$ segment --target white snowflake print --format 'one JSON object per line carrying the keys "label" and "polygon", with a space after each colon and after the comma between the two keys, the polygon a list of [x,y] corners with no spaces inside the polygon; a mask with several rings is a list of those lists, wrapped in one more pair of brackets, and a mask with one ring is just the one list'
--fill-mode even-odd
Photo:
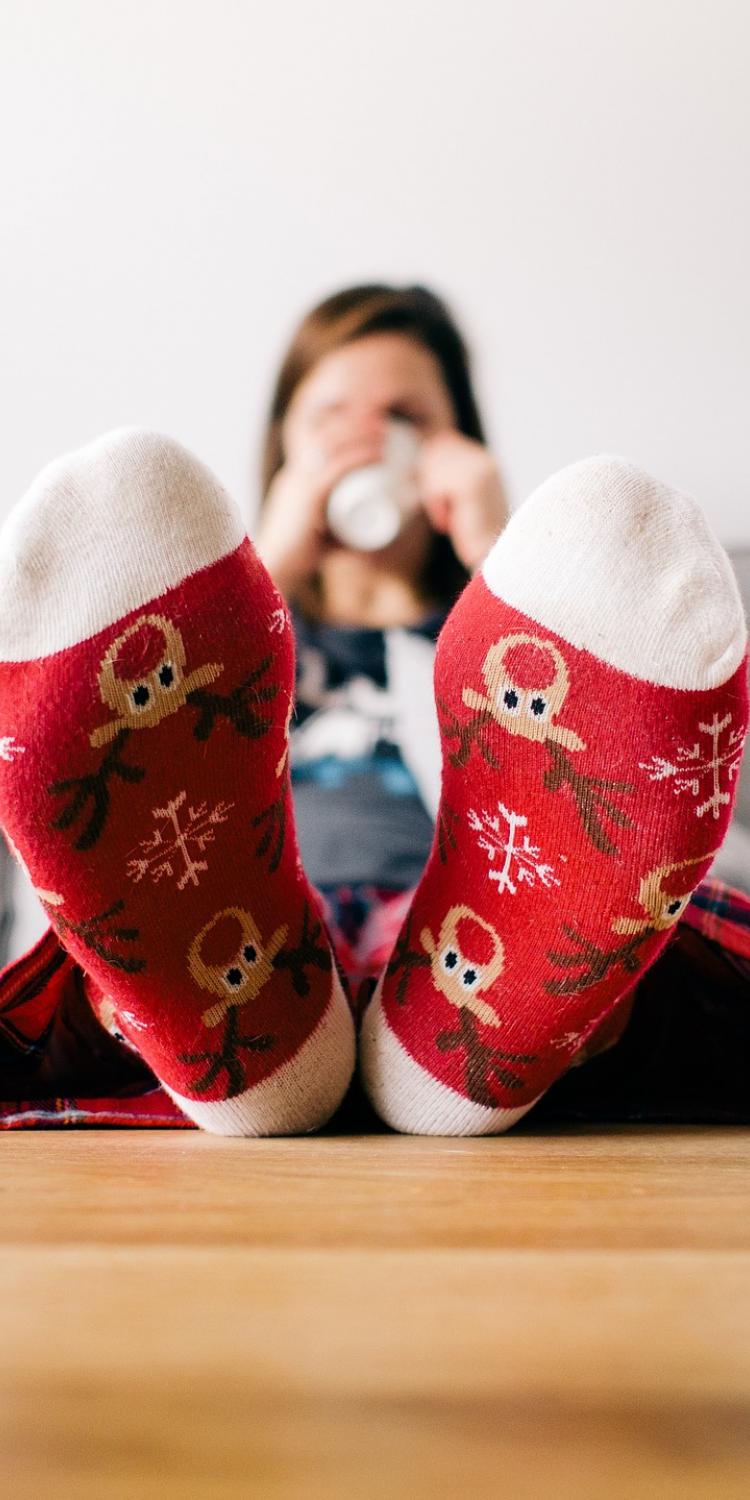
{"label": "white snowflake print", "polygon": [[271,612],[269,619],[269,629],[271,633],[278,634],[283,633],[287,626],[288,622],[288,613],[284,607],[280,607]]}
{"label": "white snowflake print", "polygon": [[149,1029],[150,1022],[138,1018],[130,1010],[120,1009],[119,1014],[122,1020],[126,1022],[132,1029],[139,1031],[145,1031]]}
{"label": "white snowflake print", "polygon": [[497,862],[499,867],[488,871],[488,879],[497,884],[499,892],[506,891],[515,896],[519,885],[526,884],[533,888],[538,883],[547,888],[560,884],[553,867],[542,860],[540,849],[531,843],[526,832],[519,841],[519,831],[527,827],[528,819],[523,815],[511,811],[498,801],[496,815],[490,812],[470,810],[468,816],[469,825],[478,835],[477,846],[485,851],[490,864]]}
{"label": "white snowflake print", "polygon": [[567,1031],[551,1042],[551,1046],[557,1050],[568,1051],[578,1044],[582,1044],[582,1039],[585,1035],[585,1031]]}
{"label": "white snowflake print", "polygon": [[10,763],[15,758],[21,755],[25,754],[25,747],[18,744],[15,739],[14,735],[8,736],[0,736],[0,759]]}
{"label": "white snowflake print", "polygon": [[[715,712],[710,724],[698,723],[698,731],[708,736],[709,744],[702,746],[699,738],[692,746],[677,746],[673,761],[654,754],[649,762],[639,764],[653,783],[674,778],[674,791],[676,795],[687,792],[697,799],[705,791],[709,795],[694,809],[697,817],[702,818],[709,811],[715,820],[719,818],[721,808],[731,802],[730,791],[722,789],[722,774],[726,776],[727,788],[738,772],[742,755],[744,733],[741,728],[732,728],[732,716],[728,713],[721,720]],[[722,736],[728,732],[722,745]]]}
{"label": "white snowflake print", "polygon": [[234,804],[218,803],[210,812],[205,802],[196,807],[188,805],[183,826],[180,815],[188,794],[184,790],[164,807],[151,809],[153,817],[162,820],[164,826],[156,829],[152,837],[139,843],[140,854],[127,861],[126,874],[137,884],[148,874],[156,885],[165,877],[171,878],[182,872],[177,882],[177,890],[182,890],[190,883],[194,886],[199,885],[199,875],[208,869],[207,861],[195,858],[214,841],[216,826],[225,822]]}

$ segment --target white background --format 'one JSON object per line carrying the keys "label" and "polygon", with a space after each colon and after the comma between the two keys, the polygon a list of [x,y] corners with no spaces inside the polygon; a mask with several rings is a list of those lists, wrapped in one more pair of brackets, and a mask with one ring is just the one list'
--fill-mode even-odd
{"label": "white background", "polygon": [[621,451],[700,497],[725,542],[750,541],[748,414],[750,409],[749,4],[741,0],[491,0],[380,0],[265,0],[1,0],[0,13],[2,420],[0,514],[9,507],[45,461],[112,426],[134,421],[162,428],[196,449],[248,509],[252,506],[258,437],[276,362],[297,317],[322,294],[363,278],[421,279],[446,294],[462,319],[472,344],[492,441],[505,467],[515,504],[548,472],[593,450]]}

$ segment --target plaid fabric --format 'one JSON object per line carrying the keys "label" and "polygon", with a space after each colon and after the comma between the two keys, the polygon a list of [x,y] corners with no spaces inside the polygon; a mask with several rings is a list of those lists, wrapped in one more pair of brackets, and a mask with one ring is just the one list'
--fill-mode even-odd
{"label": "plaid fabric", "polygon": [[130,1098],[124,1096],[101,1099],[87,1098],[80,1099],[59,1097],[45,1100],[20,1100],[13,1104],[0,1104],[0,1130],[81,1126],[164,1128],[197,1128],[178,1111],[171,1098],[156,1084],[149,1090]]}
{"label": "plaid fabric", "polygon": [[[527,1118],[582,1119],[747,1120],[750,1116],[750,910],[750,898],[712,879],[698,887],[671,944],[609,1020],[606,1035],[597,1036],[598,1053],[559,1081]],[[84,978],[50,929],[27,955],[0,975],[0,1102],[0,1129],[92,1125],[191,1128],[142,1061],[99,1025],[86,998]],[[388,957],[410,901],[410,893],[360,885],[325,891],[323,898],[333,941],[354,993],[364,998]],[[372,1119],[351,1111],[355,1129]]]}
{"label": "plaid fabric", "polygon": [[321,893],[325,918],[349,987],[355,1018],[359,1019],[362,1007],[389,958],[412,899],[412,890],[397,891],[367,884],[323,889]]}
{"label": "plaid fabric", "polygon": [[8,967],[0,977],[0,1047],[4,1043],[25,1057],[32,1057],[43,1048],[59,1002],[61,986],[74,967],[73,962],[61,947],[53,930],[49,928],[38,943],[16,963]]}
{"label": "plaid fabric", "polygon": [[736,956],[750,961],[750,897],[718,880],[709,878],[702,882],[695,892],[683,916],[685,923]]}

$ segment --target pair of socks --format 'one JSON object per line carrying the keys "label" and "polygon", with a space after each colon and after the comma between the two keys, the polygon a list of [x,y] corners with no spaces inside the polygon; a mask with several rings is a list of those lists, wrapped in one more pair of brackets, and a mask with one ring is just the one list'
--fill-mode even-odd
{"label": "pair of socks", "polygon": [[[318,899],[301,866],[290,789],[288,741],[294,686],[294,646],[286,607],[244,534],[239,514],[211,474],[179,445],[150,432],[123,429],[45,469],[0,534],[0,820],[63,945],[85,971],[88,997],[101,1020],[137,1049],[190,1120],[219,1134],[287,1134],[319,1129],[343,1099],[355,1066],[355,1030]],[[548,481],[517,513],[452,611],[438,643],[435,683],[443,746],[443,788],[432,853],[387,966],[364,1017],[359,1048],[363,1083],[380,1117],[401,1131],[483,1135],[506,1130],[576,1060],[662,949],[727,830],[747,720],[746,631],[729,563],[694,503],[620,460],[602,458],[575,465]]]}

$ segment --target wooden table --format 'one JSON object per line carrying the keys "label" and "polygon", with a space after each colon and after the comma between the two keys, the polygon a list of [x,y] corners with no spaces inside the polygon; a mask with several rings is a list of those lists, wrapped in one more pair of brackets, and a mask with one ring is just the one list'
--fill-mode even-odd
{"label": "wooden table", "polygon": [[491,1141],[431,1140],[382,1136],[224,1142],[192,1132],[29,1132],[0,1139],[2,1311],[0,1378],[0,1493],[16,1500],[193,1500],[292,1500],[451,1497],[575,1500],[733,1500],[750,1496],[750,1130],[611,1128],[517,1133]]}

